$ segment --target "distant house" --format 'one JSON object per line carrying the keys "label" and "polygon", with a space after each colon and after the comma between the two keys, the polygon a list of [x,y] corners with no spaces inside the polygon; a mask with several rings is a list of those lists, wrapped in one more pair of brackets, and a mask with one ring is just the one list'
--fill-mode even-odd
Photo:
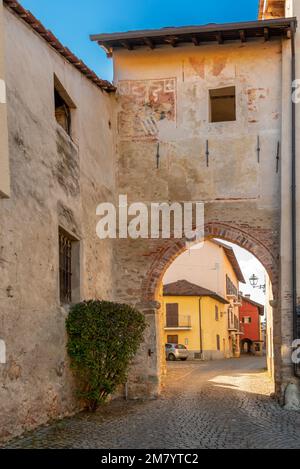
{"label": "distant house", "polygon": [[164,286],[163,295],[164,327],[164,337],[165,343],[183,344],[187,347],[191,358],[201,358],[205,360],[228,358],[232,357],[234,352],[232,339],[228,327],[228,310],[229,302],[225,298],[210,290],[184,280],[181,280]]}
{"label": "distant house", "polygon": [[[210,357],[219,356],[233,356],[238,357],[240,354],[240,332],[239,309],[241,302],[239,297],[240,283],[246,283],[239,264],[232,247],[218,240],[213,239],[204,242],[201,248],[188,251],[179,256],[168,269],[163,280],[165,287],[164,291],[168,292],[170,283],[173,291],[176,284],[178,294],[178,285],[183,286],[182,279],[195,286],[220,298],[225,299],[226,303],[219,307],[220,311],[226,316],[226,322],[224,317],[219,319],[226,323],[226,330],[225,345],[222,337],[220,350],[221,348],[222,353],[208,353],[205,355]],[[212,326],[212,336],[215,336],[215,324],[213,320],[210,326],[206,324],[207,332],[205,333],[209,335],[208,328]],[[180,301],[182,311],[184,311],[183,303],[186,304],[186,301]],[[214,311],[215,306],[209,300],[210,306]],[[195,347],[189,344],[189,349],[194,350]],[[196,353],[200,353],[198,344],[196,348]],[[214,316],[209,313],[206,318],[211,318]],[[199,337],[196,342],[199,344]],[[209,294],[207,297],[212,298]]]}
{"label": "distant house", "polygon": [[262,327],[263,329],[264,306],[254,301],[250,298],[250,294],[242,297],[242,305],[240,308],[240,315],[241,329],[243,333],[241,337],[241,352],[246,353],[258,355],[263,355],[264,341]]}

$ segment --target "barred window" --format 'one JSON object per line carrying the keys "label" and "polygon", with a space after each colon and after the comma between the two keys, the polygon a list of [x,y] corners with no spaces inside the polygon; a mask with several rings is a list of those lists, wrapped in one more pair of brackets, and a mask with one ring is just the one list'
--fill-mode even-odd
{"label": "barred window", "polygon": [[65,232],[60,229],[59,232],[59,265],[60,287],[60,300],[62,304],[67,304],[72,302],[72,240]]}

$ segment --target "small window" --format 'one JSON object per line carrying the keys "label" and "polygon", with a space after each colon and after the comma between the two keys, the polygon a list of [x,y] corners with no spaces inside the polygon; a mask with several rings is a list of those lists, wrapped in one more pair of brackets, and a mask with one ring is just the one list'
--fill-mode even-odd
{"label": "small window", "polygon": [[75,301],[80,301],[80,268],[79,263],[80,259],[79,250],[79,242],[60,228],[59,231],[59,277],[60,299],[61,304],[70,304]]}
{"label": "small window", "polygon": [[171,335],[167,337],[167,339],[168,343],[173,344],[178,344],[178,335]]}
{"label": "small window", "polygon": [[221,350],[220,335],[217,335],[217,350],[220,351]]}
{"label": "small window", "polygon": [[76,107],[74,103],[60,82],[56,76],[54,76],[54,91],[55,113],[55,117],[57,122],[65,131],[71,137],[72,125],[72,109],[75,109]]}
{"label": "small window", "polygon": [[217,305],[215,307],[215,320],[218,321],[219,321],[219,309]]}
{"label": "small window", "polygon": [[69,136],[71,133],[71,112],[69,107],[64,101],[56,90],[55,91],[55,116],[56,120],[58,123],[66,132]]}
{"label": "small window", "polygon": [[252,318],[250,317],[243,317],[242,320],[243,323],[246,324],[251,324],[252,322]]}
{"label": "small window", "polygon": [[236,90],[234,86],[230,87],[222,88],[218,89],[210,90],[210,122],[215,123],[219,122],[234,121],[236,120]]}

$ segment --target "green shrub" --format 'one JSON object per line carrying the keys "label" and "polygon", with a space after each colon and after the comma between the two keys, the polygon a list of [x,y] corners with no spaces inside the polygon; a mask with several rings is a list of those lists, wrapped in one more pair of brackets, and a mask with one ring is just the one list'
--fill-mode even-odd
{"label": "green shrub", "polygon": [[95,411],[100,403],[116,390],[117,386],[126,382],[128,369],[130,362],[136,353],[143,339],[143,335],[146,325],[143,315],[131,306],[103,301],[88,301],[76,305],[72,307],[66,323],[68,335],[68,352],[71,359],[71,365],[79,379],[79,396],[84,399],[89,409]]}

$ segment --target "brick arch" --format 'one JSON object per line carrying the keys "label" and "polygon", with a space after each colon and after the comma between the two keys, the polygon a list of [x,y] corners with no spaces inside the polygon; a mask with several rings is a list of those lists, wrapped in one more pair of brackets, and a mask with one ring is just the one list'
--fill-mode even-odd
{"label": "brick arch", "polygon": [[[216,222],[212,222],[205,225],[205,239],[218,238],[235,244],[251,253],[259,260],[266,270],[272,283],[274,296],[275,299],[277,296],[278,276],[277,278],[279,253],[274,250],[271,238],[266,238],[263,240],[238,227]],[[164,275],[166,271],[177,257],[186,250],[186,243],[184,239],[178,240],[173,239],[165,242],[154,259],[146,275],[142,285],[142,302],[156,301],[158,295],[158,291]]]}

